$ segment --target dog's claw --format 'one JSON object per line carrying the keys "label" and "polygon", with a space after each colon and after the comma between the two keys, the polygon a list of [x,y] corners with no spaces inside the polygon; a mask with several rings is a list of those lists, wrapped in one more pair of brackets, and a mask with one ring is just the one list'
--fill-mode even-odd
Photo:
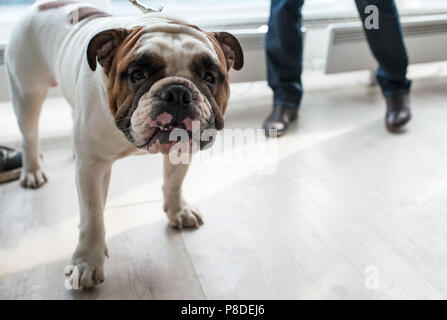
{"label": "dog's claw", "polygon": [[74,265],[69,265],[65,268],[64,272],[69,284],[71,289],[78,290],[87,289],[104,282],[104,276],[102,266],[94,266],[87,264],[86,262]]}
{"label": "dog's claw", "polygon": [[40,169],[33,171],[23,171],[20,179],[20,183],[22,187],[27,188],[36,189],[40,187],[45,184],[48,180],[47,177],[44,172]]}
{"label": "dog's claw", "polygon": [[170,219],[170,225],[175,228],[181,230],[184,228],[198,228],[204,223],[201,215],[198,210],[185,206]]}
{"label": "dog's claw", "polygon": [[72,263],[66,267],[64,271],[66,278],[66,285],[67,289],[87,289],[104,282],[104,256],[105,248],[104,247],[93,250],[89,250],[87,254],[85,251],[77,251],[73,254]]}

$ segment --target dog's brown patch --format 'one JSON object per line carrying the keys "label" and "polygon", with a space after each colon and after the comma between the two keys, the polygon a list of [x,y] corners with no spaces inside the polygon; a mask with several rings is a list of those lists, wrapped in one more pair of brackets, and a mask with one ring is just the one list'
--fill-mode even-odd
{"label": "dog's brown patch", "polygon": [[[137,42],[143,33],[143,27],[138,27],[127,31],[129,31],[128,35],[124,38],[116,49],[115,53],[108,72],[109,83],[108,90],[108,94],[109,106],[111,113],[115,116],[120,108],[124,105],[130,105],[132,101],[134,93],[129,87],[128,80],[122,77],[122,75],[127,69],[129,65],[135,58],[135,53]],[[119,113],[123,113],[122,109]]]}
{"label": "dog's brown patch", "polygon": [[80,7],[75,9],[71,12],[70,13],[67,18],[67,22],[72,25],[73,25],[82,21],[86,19],[92,19],[102,17],[107,17],[111,16],[110,14],[99,9],[92,7]]}
{"label": "dog's brown patch", "polygon": [[[219,43],[211,33],[206,33],[209,39],[213,45],[214,49],[218,56],[219,62],[219,68],[221,73],[225,75],[225,79],[221,86],[213,95],[215,100],[217,104],[220,108],[222,114],[222,118],[226,113],[227,107],[230,94],[230,90],[228,72],[226,60],[225,56]],[[222,126],[223,128],[223,123]]]}
{"label": "dog's brown patch", "polygon": [[43,3],[38,6],[38,10],[41,11],[45,11],[47,10],[59,8],[70,4],[76,3],[76,1],[65,0],[61,0],[59,1],[52,1]]}
{"label": "dog's brown patch", "polygon": [[[217,50],[216,51],[219,57],[218,64],[214,65],[214,59],[210,58],[207,53],[199,53],[194,56],[190,65],[191,73],[200,76],[195,76],[191,79],[200,91],[208,100],[212,108],[213,113],[215,117],[215,127],[219,130],[223,129],[224,125],[224,117],[227,108],[230,92],[228,72],[226,67],[225,58],[221,57]],[[203,68],[208,68],[214,69],[213,74],[216,74],[215,68],[217,65],[218,72],[218,76],[215,85],[209,88],[202,78],[204,72],[209,72]],[[212,61],[213,67],[209,67],[210,61]]]}
{"label": "dog's brown patch", "polygon": [[222,51],[225,57],[227,68],[229,70],[232,68],[239,71],[243,67],[244,61],[242,49],[236,37],[231,34],[227,32],[213,32],[211,39],[214,44],[214,38],[218,44]]}

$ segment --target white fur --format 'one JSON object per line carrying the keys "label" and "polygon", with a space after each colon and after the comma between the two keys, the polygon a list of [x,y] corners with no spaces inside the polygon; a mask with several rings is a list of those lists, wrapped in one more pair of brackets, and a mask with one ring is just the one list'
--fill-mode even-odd
{"label": "white fur", "polygon": [[[113,17],[82,22],[72,27],[67,27],[65,20],[68,13],[78,6],[85,6],[89,4],[76,4],[39,12],[36,4],[29,8],[14,28],[6,52],[6,64],[14,108],[23,137],[24,169],[21,181],[24,187],[38,188],[46,182],[46,177],[42,170],[38,149],[38,121],[41,108],[49,88],[57,83],[61,88],[66,99],[73,109],[74,121],[74,140],[76,159],[76,179],[80,204],[80,227],[79,241],[73,256],[71,270],[76,266],[80,273],[79,283],[75,284],[80,288],[90,287],[104,280],[103,271],[104,257],[107,253],[103,216],[112,164],[115,160],[134,153],[138,151],[115,125],[107,103],[107,79],[100,67],[93,74],[88,65],[86,55],[88,41],[96,34],[104,30],[115,28],[130,28],[136,26],[148,26],[151,31],[142,42],[150,47],[141,46],[140,50],[159,50],[161,54],[176,71],[179,76],[188,69],[178,61],[188,61],[197,50],[207,50],[211,55],[216,56],[211,44],[205,36],[198,31],[167,23],[169,19],[160,14],[147,14],[140,17]],[[165,208],[171,225],[178,227],[197,226],[203,222],[197,212],[189,208],[181,198],[181,185],[187,170],[187,165],[172,165],[165,155],[164,184],[163,188]],[[168,49],[162,50],[153,43],[166,44]]]}
{"label": "white fur", "polygon": [[171,24],[171,25],[156,24],[146,28],[151,33],[145,33],[140,39],[142,46],[138,49],[137,54],[144,52],[153,52],[163,56],[167,66],[166,73],[171,74],[175,73],[177,76],[188,77],[191,73],[188,65],[192,59],[196,54],[204,52],[217,61],[217,56],[211,43],[202,32],[194,29]]}

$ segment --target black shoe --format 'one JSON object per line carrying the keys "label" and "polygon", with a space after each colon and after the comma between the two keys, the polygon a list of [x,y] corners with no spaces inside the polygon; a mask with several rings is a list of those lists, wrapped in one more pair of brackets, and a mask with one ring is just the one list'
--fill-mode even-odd
{"label": "black shoe", "polygon": [[386,125],[387,129],[391,132],[395,132],[402,128],[405,124],[409,122],[411,118],[411,114],[409,97],[408,93],[404,95],[397,96],[386,98],[387,110],[385,120]]}
{"label": "black shoe", "polygon": [[263,125],[264,130],[265,128],[265,133],[268,137],[271,129],[272,130],[276,129],[276,133],[278,137],[286,133],[290,123],[297,119],[297,109],[280,106],[274,106],[272,113],[268,116]]}
{"label": "black shoe", "polygon": [[2,183],[18,179],[20,176],[22,168],[22,154],[8,147],[0,146],[0,183]]}

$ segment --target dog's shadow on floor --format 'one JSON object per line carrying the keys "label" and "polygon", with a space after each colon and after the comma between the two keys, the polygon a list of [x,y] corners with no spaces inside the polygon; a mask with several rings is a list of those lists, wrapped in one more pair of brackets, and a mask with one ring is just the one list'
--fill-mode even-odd
{"label": "dog's shadow on floor", "polygon": [[[127,230],[107,240],[110,256],[105,262],[105,282],[94,288],[86,290],[68,290],[64,283],[64,268],[70,261],[72,247],[67,249],[67,255],[59,260],[35,266],[25,271],[5,275],[0,278],[0,299],[145,299],[181,299],[187,297],[193,299],[201,299],[205,298],[201,287],[182,238],[182,232],[190,233],[194,230],[177,230],[167,226],[167,221],[163,219],[150,224],[141,226]],[[43,253],[45,248],[41,248]]]}

